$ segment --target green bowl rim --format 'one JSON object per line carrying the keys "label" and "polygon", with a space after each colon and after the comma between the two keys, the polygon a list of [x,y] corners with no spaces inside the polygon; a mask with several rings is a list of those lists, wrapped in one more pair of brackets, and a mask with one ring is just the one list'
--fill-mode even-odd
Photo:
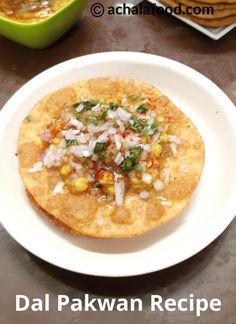
{"label": "green bowl rim", "polygon": [[39,21],[40,22],[35,22],[27,23],[19,22],[16,20],[8,18],[5,17],[0,15],[0,21],[2,21],[15,26],[22,26],[27,27],[38,25],[42,25],[53,19],[55,16],[60,14],[64,12],[69,7],[74,3],[81,0],[68,0],[68,3],[64,5],[64,6],[48,17]]}

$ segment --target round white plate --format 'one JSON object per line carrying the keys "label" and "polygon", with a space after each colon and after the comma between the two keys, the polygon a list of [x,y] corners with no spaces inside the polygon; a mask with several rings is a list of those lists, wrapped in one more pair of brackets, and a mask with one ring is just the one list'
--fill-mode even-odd
{"label": "round white plate", "polygon": [[[235,106],[220,89],[204,76],[192,69],[180,63],[161,57],[148,54],[128,52],[111,52],[95,54],[74,59],[55,66],[35,77],[20,89],[7,103],[0,114],[0,195],[1,221],[4,227],[16,241],[32,253],[41,258],[57,266],[80,273],[112,277],[129,276],[148,273],[166,268],[176,264],[194,255],[205,247],[221,234],[233,219],[236,211],[236,171],[235,167],[236,155],[236,113]],[[93,78],[100,76],[123,76],[127,78],[140,79],[158,87],[194,122],[202,136],[205,144],[206,154],[205,165],[201,180],[188,208],[176,219],[146,234],[136,238],[124,239],[95,239],[80,237],[74,237],[61,231],[47,221],[32,208],[26,197],[23,184],[18,172],[18,161],[15,155],[17,142],[18,130],[23,119],[34,104],[45,95],[68,84],[84,79]]]}

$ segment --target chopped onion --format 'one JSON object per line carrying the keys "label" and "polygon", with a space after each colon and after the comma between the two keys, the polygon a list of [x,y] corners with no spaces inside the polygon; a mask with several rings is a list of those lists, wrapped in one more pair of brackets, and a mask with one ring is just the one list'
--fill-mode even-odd
{"label": "chopped onion", "polygon": [[49,168],[53,167],[54,166],[60,166],[61,162],[61,161],[63,157],[66,152],[66,150],[61,148],[58,148],[57,151],[55,151],[53,145],[50,145],[46,152],[45,156],[43,160],[43,164]]}
{"label": "chopped onion", "polygon": [[124,133],[125,129],[125,127],[123,123],[120,119],[116,119],[116,121],[119,127],[119,131],[122,133]]}
{"label": "chopped onion", "polygon": [[124,158],[120,152],[118,152],[118,154],[116,156],[114,161],[116,165],[120,165],[121,163],[124,159]]}
{"label": "chopped onion", "polygon": [[79,113],[80,112],[85,108],[83,107],[85,107],[83,103],[80,103],[78,107],[74,110],[77,110],[75,111]]}
{"label": "chopped onion", "polygon": [[117,115],[116,111],[109,110],[107,116],[109,117],[107,118],[113,119],[117,117]]}
{"label": "chopped onion", "polygon": [[104,132],[97,138],[97,142],[102,143],[106,142],[108,139],[109,133],[110,132],[106,131]]}
{"label": "chopped onion", "polygon": [[120,120],[125,121],[129,121],[132,115],[120,107],[117,109],[117,116]]}
{"label": "chopped onion", "polygon": [[151,150],[151,145],[149,144],[144,144],[143,147],[144,150],[148,152],[152,151]]}
{"label": "chopped onion", "polygon": [[152,176],[151,175],[147,173],[143,173],[142,177],[142,181],[147,184],[150,184],[152,181]]}
{"label": "chopped onion", "polygon": [[79,130],[81,130],[83,127],[84,126],[82,122],[74,118],[71,118],[69,122],[70,125],[75,127]]}
{"label": "chopped onion", "polygon": [[90,175],[89,176],[88,174],[87,179],[89,182],[94,182],[95,180],[95,178]]}
{"label": "chopped onion", "polygon": [[160,180],[159,179],[157,180],[153,183],[153,186],[156,191],[160,191],[164,189],[164,183]]}
{"label": "chopped onion", "polygon": [[117,151],[118,149],[119,151],[122,145],[121,138],[122,137],[117,134],[115,134],[114,137],[114,139]]}
{"label": "chopped onion", "polygon": [[76,170],[81,170],[83,168],[82,164],[73,162],[70,163],[70,164],[72,168],[74,168]]}
{"label": "chopped onion", "polygon": [[129,135],[125,138],[125,144],[126,148],[132,148],[138,146],[140,142],[140,138],[137,135],[131,134]]}
{"label": "chopped onion", "polygon": [[80,130],[76,130],[68,129],[70,130],[66,130],[62,131],[62,135],[66,137],[64,138],[67,140],[75,140],[76,138],[76,134],[77,136],[80,132]]}
{"label": "chopped onion", "polygon": [[84,144],[88,142],[90,138],[90,135],[89,134],[81,133],[77,136],[76,136],[75,140],[76,139],[79,143]]}
{"label": "chopped onion", "polygon": [[143,190],[139,193],[139,197],[142,199],[148,199],[150,195],[148,191],[147,190]]}
{"label": "chopped onion", "polygon": [[110,126],[111,125],[107,122],[108,123],[104,123],[103,125],[98,126],[91,124],[88,125],[87,129],[89,133],[96,133],[107,130]]}
{"label": "chopped onion", "polygon": [[120,181],[115,181],[114,185],[115,195],[115,199],[116,205],[120,207],[123,206],[124,201],[125,189],[125,185],[124,180],[118,180]]}
{"label": "chopped onion", "polygon": [[54,189],[52,195],[53,193],[53,197],[54,196],[58,194],[60,194],[64,191],[63,190],[65,183],[63,181],[59,181],[56,185]]}
{"label": "chopped onion", "polygon": [[173,156],[176,157],[178,152],[177,151],[177,145],[175,143],[171,143],[170,146],[171,151]]}
{"label": "chopped onion", "polygon": [[101,107],[100,108],[101,104],[102,103],[99,103],[90,110],[97,112],[99,111]]}
{"label": "chopped onion", "polygon": [[43,133],[42,133],[40,137],[41,137],[41,138],[44,142],[48,142],[52,139],[52,135],[48,129],[45,129]]}
{"label": "chopped onion", "polygon": [[42,171],[43,163],[44,162],[38,162],[34,164],[33,167],[28,170],[29,173],[33,173]]}
{"label": "chopped onion", "polygon": [[182,140],[178,138],[174,135],[168,135],[168,141],[177,145],[178,145],[182,144]]}
{"label": "chopped onion", "polygon": [[172,206],[172,202],[168,201],[161,201],[161,204],[165,206],[170,206],[168,207]]}
{"label": "chopped onion", "polygon": [[82,157],[88,157],[92,156],[93,152],[89,147],[88,145],[73,145],[75,146],[71,146],[70,149],[71,153],[75,155],[75,156]]}
{"label": "chopped onion", "polygon": [[165,168],[161,170],[160,175],[161,180],[164,181],[165,184],[168,184],[170,179],[170,172],[169,168]]}
{"label": "chopped onion", "polygon": [[111,127],[108,129],[108,133],[111,135],[113,135],[117,133],[117,129],[113,128],[115,127]]}
{"label": "chopped onion", "polygon": [[91,159],[94,161],[98,161],[98,155],[97,154],[93,154]]}

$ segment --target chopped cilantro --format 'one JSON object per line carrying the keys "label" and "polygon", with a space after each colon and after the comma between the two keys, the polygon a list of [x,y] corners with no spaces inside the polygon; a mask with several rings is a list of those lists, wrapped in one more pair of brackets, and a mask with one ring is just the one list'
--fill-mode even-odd
{"label": "chopped cilantro", "polygon": [[155,120],[151,126],[152,132],[154,134],[156,134],[158,131],[158,124]]}
{"label": "chopped cilantro", "polygon": [[138,163],[134,165],[134,169],[140,173],[144,172],[143,171],[142,166]]}
{"label": "chopped cilantro", "polygon": [[[98,104],[98,101],[94,100],[89,100],[85,101],[81,101],[72,105],[75,110],[74,112],[75,116],[76,116],[82,112],[90,110]],[[76,109],[81,103],[82,105],[83,103],[84,107],[81,112],[77,112]]]}
{"label": "chopped cilantro", "polygon": [[98,182],[94,182],[92,186],[94,188],[99,188],[100,187],[100,183]]}
{"label": "chopped cilantro", "polygon": [[94,150],[95,153],[99,153],[100,152],[105,148],[106,144],[104,143],[97,143]]}
{"label": "chopped cilantro", "polygon": [[133,169],[134,163],[134,162],[131,156],[127,156],[123,161],[121,165],[122,173],[123,171],[124,175],[128,175],[129,171],[131,171]]}
{"label": "chopped cilantro", "polygon": [[135,110],[139,113],[143,113],[147,111],[148,110],[148,106],[144,104],[142,104]]}
{"label": "chopped cilantro", "polygon": [[113,110],[117,110],[119,106],[116,104],[112,102],[110,102],[109,105],[109,109]]}
{"label": "chopped cilantro", "polygon": [[136,117],[137,116],[132,115],[132,116],[129,122],[128,128],[134,131],[135,132],[141,132],[143,127],[142,123],[143,122]]}
{"label": "chopped cilantro", "polygon": [[132,149],[131,148],[130,155],[125,158],[122,163],[121,166],[122,171],[124,175],[128,175],[129,171],[130,171],[133,169],[137,170],[138,172],[142,172],[142,170],[141,165],[137,163],[137,161],[140,155],[143,150],[141,146],[137,147]]}
{"label": "chopped cilantro", "polygon": [[100,117],[99,118],[100,121],[105,122],[105,118],[106,119],[109,108],[107,106],[103,111]]}
{"label": "chopped cilantro", "polygon": [[132,148],[130,152],[130,156],[134,159],[135,159],[135,160],[139,158],[140,155],[143,150],[143,148],[139,146],[138,147]]}
{"label": "chopped cilantro", "polygon": [[25,123],[28,123],[32,121],[32,117],[29,115],[27,115],[24,120]]}
{"label": "chopped cilantro", "polygon": [[73,145],[77,145],[78,144],[77,140],[66,140],[66,146],[67,148]]}

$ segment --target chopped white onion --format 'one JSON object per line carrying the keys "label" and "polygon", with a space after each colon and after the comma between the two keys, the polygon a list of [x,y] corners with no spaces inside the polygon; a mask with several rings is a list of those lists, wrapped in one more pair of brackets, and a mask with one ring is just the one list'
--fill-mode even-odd
{"label": "chopped white onion", "polygon": [[170,146],[171,152],[174,157],[176,157],[178,152],[177,151],[177,145],[175,143],[171,143]]}
{"label": "chopped white onion", "polygon": [[52,195],[55,196],[55,195],[63,193],[63,189],[65,184],[63,181],[59,181],[56,185],[53,191]]}
{"label": "chopped white onion", "polygon": [[123,123],[120,119],[116,119],[116,121],[119,127],[119,131],[122,133],[124,133],[125,129],[125,127]]}
{"label": "chopped white onion", "polygon": [[168,135],[168,141],[177,145],[178,145],[182,144],[182,140],[178,138],[174,135]]}
{"label": "chopped white onion", "polygon": [[110,108],[108,111],[107,117],[108,115],[108,118],[113,119],[117,117],[117,115],[116,111],[112,111]]}
{"label": "chopped white onion", "polygon": [[152,176],[151,175],[147,173],[143,173],[142,177],[142,181],[147,184],[150,184],[152,181]]}
{"label": "chopped white onion", "polygon": [[93,176],[89,175],[88,174],[87,179],[89,182],[94,182],[95,180],[95,178]]}
{"label": "chopped white onion", "polygon": [[91,159],[94,161],[98,161],[98,155],[97,154],[93,154]]}
{"label": "chopped white onion", "polygon": [[44,162],[38,162],[34,164],[33,167],[28,170],[29,173],[33,173],[42,171],[43,163]]}
{"label": "chopped white onion", "polygon": [[87,128],[88,132],[91,133],[97,133],[103,131],[108,130],[108,129],[110,126],[111,125],[107,122],[102,125],[97,126],[92,124],[89,124]]}
{"label": "chopped white onion", "polygon": [[169,168],[163,168],[160,173],[160,177],[162,181],[164,181],[165,184],[168,184],[170,179],[170,172]]}
{"label": "chopped white onion", "polygon": [[108,139],[109,133],[110,132],[106,131],[104,132],[97,138],[97,142],[99,143],[103,143],[107,141]]}
{"label": "chopped white onion", "polygon": [[157,180],[153,183],[153,186],[156,191],[160,191],[164,189],[164,183],[160,180],[159,179]]}
{"label": "chopped white onion", "polygon": [[132,148],[138,146],[140,142],[140,137],[136,136],[138,135],[131,134],[129,135],[125,138],[125,144],[126,148]]}
{"label": "chopped white onion", "polygon": [[84,126],[82,122],[74,118],[71,118],[69,122],[70,125],[75,127],[79,130],[81,130],[83,127]]}
{"label": "chopped white onion", "polygon": [[132,115],[120,107],[119,107],[116,112],[117,113],[117,117],[121,120],[124,121],[129,121]]}
{"label": "chopped white onion", "polygon": [[101,109],[100,105],[101,107],[101,103],[99,103],[90,110],[97,112]]}
{"label": "chopped white onion", "polygon": [[143,147],[144,150],[148,152],[152,151],[151,150],[151,145],[149,144],[144,144]]}
{"label": "chopped white onion", "polygon": [[90,135],[86,133],[87,134],[83,133],[80,133],[80,134],[75,137],[75,138],[79,143],[84,144],[88,142],[90,138]]}
{"label": "chopped white onion", "polygon": [[90,149],[88,145],[73,145],[75,146],[71,146],[70,149],[71,153],[75,155],[75,156],[82,157],[89,157],[93,155],[93,150]]}
{"label": "chopped white onion", "polygon": [[169,206],[168,207],[172,206],[172,202],[168,201],[161,201],[161,204],[165,206]]}
{"label": "chopped white onion", "polygon": [[75,111],[79,113],[80,112],[85,108],[83,107],[85,107],[83,103],[80,103],[78,107],[74,110],[77,110]]}
{"label": "chopped white onion", "polygon": [[73,162],[70,163],[70,164],[72,168],[76,169],[74,170],[79,170],[83,169],[83,168],[82,164]]}
{"label": "chopped white onion", "polygon": [[111,135],[113,135],[117,133],[117,129],[113,128],[115,127],[111,127],[108,129],[108,133]]}
{"label": "chopped white onion", "polygon": [[124,180],[118,180],[120,181],[115,181],[114,185],[115,195],[115,199],[116,205],[120,207],[123,206],[124,201],[125,189],[125,185]]}
{"label": "chopped white onion", "polygon": [[117,151],[118,149],[119,151],[122,145],[121,136],[117,134],[115,134],[114,137],[114,139]]}
{"label": "chopped white onion", "polygon": [[120,165],[124,159],[123,155],[119,152],[118,153],[116,156],[114,161],[116,165]]}
{"label": "chopped white onion", "polygon": [[53,145],[50,145],[46,152],[45,156],[43,160],[43,164],[49,168],[53,167],[54,166],[60,166],[61,162],[61,161],[63,157],[66,152],[66,150],[62,148],[58,148],[55,152]]}
{"label": "chopped white onion", "polygon": [[40,137],[41,137],[41,139],[45,142],[49,142],[51,140],[52,136],[52,135],[48,129],[45,129],[43,133],[42,133]]}
{"label": "chopped white onion", "polygon": [[76,138],[76,134],[77,136],[80,132],[80,130],[76,130],[68,129],[70,130],[66,130],[62,131],[62,135],[64,136],[66,140],[75,140]]}
{"label": "chopped white onion", "polygon": [[147,190],[143,190],[139,193],[139,197],[142,199],[148,199],[150,195],[148,191]]}

